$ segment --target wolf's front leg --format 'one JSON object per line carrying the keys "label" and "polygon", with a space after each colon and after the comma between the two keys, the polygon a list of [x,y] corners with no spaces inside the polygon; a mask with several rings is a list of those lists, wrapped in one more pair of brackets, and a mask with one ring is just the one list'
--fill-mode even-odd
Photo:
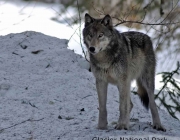
{"label": "wolf's front leg", "polygon": [[125,129],[125,130],[129,129],[129,125],[130,111],[130,107],[131,109],[130,104],[130,82],[127,82],[127,83],[124,81],[118,84],[119,95],[120,93],[119,98],[120,104],[119,108],[120,112],[120,116],[117,124],[115,128],[115,129],[122,130],[120,129]]}
{"label": "wolf's front leg", "polygon": [[107,118],[107,112],[106,108],[107,94],[107,87],[108,83],[104,81],[97,79],[96,80],[96,86],[98,95],[99,107],[99,113],[98,128],[101,129],[107,129],[107,123],[108,125]]}

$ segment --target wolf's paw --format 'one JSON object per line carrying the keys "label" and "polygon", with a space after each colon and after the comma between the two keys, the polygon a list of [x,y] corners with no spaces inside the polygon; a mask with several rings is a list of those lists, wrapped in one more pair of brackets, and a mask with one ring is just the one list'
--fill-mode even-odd
{"label": "wolf's paw", "polygon": [[97,129],[106,130],[107,130],[107,126],[103,127],[98,126]]}
{"label": "wolf's paw", "polygon": [[99,126],[99,124],[97,128],[103,130],[107,130],[107,125],[105,126]]}
{"label": "wolf's paw", "polygon": [[125,129],[123,130],[128,130],[129,128],[130,127],[126,124],[122,123],[118,123],[115,127],[115,129],[120,130]]}
{"label": "wolf's paw", "polygon": [[109,123],[106,122],[104,123],[99,123],[97,128],[102,130],[106,130],[107,128],[107,124]]}
{"label": "wolf's paw", "polygon": [[159,131],[163,131],[166,132],[166,129],[160,124],[154,124],[153,127],[153,129],[155,129]]}

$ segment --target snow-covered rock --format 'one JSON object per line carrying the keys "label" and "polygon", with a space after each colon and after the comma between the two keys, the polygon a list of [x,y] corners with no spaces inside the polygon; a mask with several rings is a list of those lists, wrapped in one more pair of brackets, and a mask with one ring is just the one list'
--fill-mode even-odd
{"label": "snow-covered rock", "polygon": [[119,131],[114,129],[119,114],[118,107],[118,93],[116,88],[112,86],[109,86],[107,107],[108,111],[108,130],[97,130],[98,110],[98,104],[95,86],[95,81],[93,75],[87,70],[83,68],[84,64],[83,59],[72,51],[67,49],[67,41],[35,32],[29,31],[17,34],[10,34],[6,36],[0,36],[0,140],[59,140],[71,140],[75,139],[80,140],[102,140],[119,139],[124,137],[139,138],[150,138],[154,137],[158,140],[161,138],[172,139],[176,140],[180,139],[180,122],[172,117],[164,111],[160,110],[159,111],[162,123],[168,131],[164,132],[154,130],[151,125],[151,119],[150,110],[149,112],[144,109],[139,99],[136,95],[132,95],[132,99],[134,106],[131,116],[130,130],[126,131],[126,130]]}

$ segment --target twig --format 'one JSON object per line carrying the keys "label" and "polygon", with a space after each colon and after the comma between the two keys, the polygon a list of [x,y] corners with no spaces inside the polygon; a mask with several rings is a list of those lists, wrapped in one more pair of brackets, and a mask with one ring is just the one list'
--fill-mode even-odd
{"label": "twig", "polygon": [[[150,25],[152,26],[157,25],[161,26],[161,25],[165,26],[169,25],[176,24],[180,23],[180,21],[176,22],[173,22],[163,23],[175,8],[176,7],[178,2],[179,2],[179,0],[178,1],[176,4],[167,15],[161,22],[157,23],[147,23],[143,22],[145,18],[147,10],[146,12],[146,10],[154,0],[153,0],[143,8],[145,11],[145,13],[142,19],[141,20],[141,21],[126,20],[129,16],[131,13],[133,9],[133,6],[132,8],[126,17],[122,19],[122,18],[120,19],[116,17],[111,17],[119,21],[119,23],[115,24],[114,27],[115,27],[121,24],[128,23],[132,23],[146,25]],[[93,8],[98,14],[103,15],[105,15],[105,13],[95,8],[95,7],[93,4]]]}
{"label": "twig", "polygon": [[100,15],[105,15],[105,13],[100,10],[95,8],[94,3],[92,1],[92,6],[95,11]]}
{"label": "twig", "polygon": [[[177,74],[179,69],[180,69],[180,65],[178,60],[177,65],[177,69],[171,72],[170,75],[169,77],[168,75],[168,80],[166,81],[161,89],[155,96],[156,99],[162,91],[163,90],[165,89],[167,85],[170,81],[174,75],[175,74]],[[160,74],[161,74],[161,73],[160,72]]]}
{"label": "twig", "polygon": [[147,9],[155,0],[153,0],[147,4],[143,9]]}
{"label": "twig", "polygon": [[39,121],[43,120],[45,118],[43,118],[36,120],[28,119],[21,122],[8,127],[0,129],[0,133],[5,130],[16,126],[27,122],[30,121],[30,122]]}
{"label": "twig", "polygon": [[38,109],[38,107],[37,107],[33,104],[30,102],[29,101],[29,105],[33,107]]}
{"label": "twig", "polygon": [[29,15],[25,18],[18,22],[13,24],[13,25],[17,25],[29,18],[31,17],[34,10],[37,4],[37,3],[36,1]]}
{"label": "twig", "polygon": [[84,99],[93,95],[88,95],[82,98],[80,99]]}
{"label": "twig", "polygon": [[[73,28],[69,22],[65,19],[63,19],[69,26],[70,27],[73,29]],[[61,17],[62,17],[55,9],[51,7],[52,10],[56,12],[56,14],[57,14]]]}
{"label": "twig", "polygon": [[86,60],[89,62],[86,56],[86,54],[82,45],[81,36],[81,18],[80,13],[79,4],[78,0],[77,1],[77,5],[78,9],[79,19],[80,24],[79,29],[80,42],[81,48],[82,50]]}
{"label": "twig", "polygon": [[[178,80],[177,82],[173,77],[175,74],[179,74],[180,66],[179,62],[177,62],[177,67],[174,71],[170,72],[163,72],[161,73],[163,78],[161,82],[164,82],[164,84],[160,91],[155,95],[155,99],[161,100],[160,101],[160,106],[163,105],[172,117],[177,118],[175,119],[180,119],[176,116],[176,112],[180,113],[180,104],[178,100],[179,98],[180,92],[180,88],[178,84]],[[174,103],[172,105],[170,102],[170,104],[166,102],[167,100],[165,99],[167,99]],[[173,87],[171,88],[166,85],[170,84]],[[159,97],[160,93],[162,93],[161,96],[160,95]]]}
{"label": "twig", "polygon": [[[146,11],[144,17],[141,21],[136,21],[128,20],[127,21],[125,17],[124,20],[116,18],[116,19],[120,21],[120,22],[115,25],[115,27],[121,24],[128,23],[133,23],[145,25],[154,25],[152,26],[157,25],[163,25],[164,26],[169,25],[176,24],[180,23],[180,21],[176,22],[173,22],[163,23],[169,16],[176,7],[178,4],[179,0],[178,0],[175,5],[173,8],[172,6],[172,8],[166,16],[161,22],[157,23],[149,23],[141,22],[144,20],[146,13]],[[144,7],[144,9],[148,9],[146,8],[155,0],[152,0],[148,5]]]}
{"label": "twig", "polygon": [[126,14],[126,17],[124,17],[125,20],[129,17],[134,9],[135,6],[132,6],[130,11]]}
{"label": "twig", "polygon": [[79,27],[77,28],[76,28],[74,32],[69,39],[68,42],[70,42],[70,41],[76,32],[80,27]]}
{"label": "twig", "polygon": [[[121,24],[128,23],[133,23],[145,25],[169,25],[176,24],[180,23],[179,21],[177,22],[161,23],[163,22],[157,23],[147,23],[139,21],[123,20],[121,20],[121,22],[114,25],[115,27]],[[116,17],[116,19],[117,19],[117,18]]]}
{"label": "twig", "polygon": [[[169,16],[176,7],[178,4],[179,0],[178,0],[176,4],[175,5],[166,16],[161,22],[161,23],[165,21]],[[178,23],[179,23],[179,22],[178,21]]]}

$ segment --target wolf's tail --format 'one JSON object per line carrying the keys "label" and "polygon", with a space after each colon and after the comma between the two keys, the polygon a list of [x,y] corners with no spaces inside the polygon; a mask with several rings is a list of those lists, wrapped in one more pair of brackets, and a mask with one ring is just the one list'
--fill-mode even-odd
{"label": "wolf's tail", "polygon": [[139,80],[137,80],[137,84],[138,88],[137,92],[144,106],[148,111],[149,108],[149,99],[148,94],[146,90],[142,84],[143,83]]}

